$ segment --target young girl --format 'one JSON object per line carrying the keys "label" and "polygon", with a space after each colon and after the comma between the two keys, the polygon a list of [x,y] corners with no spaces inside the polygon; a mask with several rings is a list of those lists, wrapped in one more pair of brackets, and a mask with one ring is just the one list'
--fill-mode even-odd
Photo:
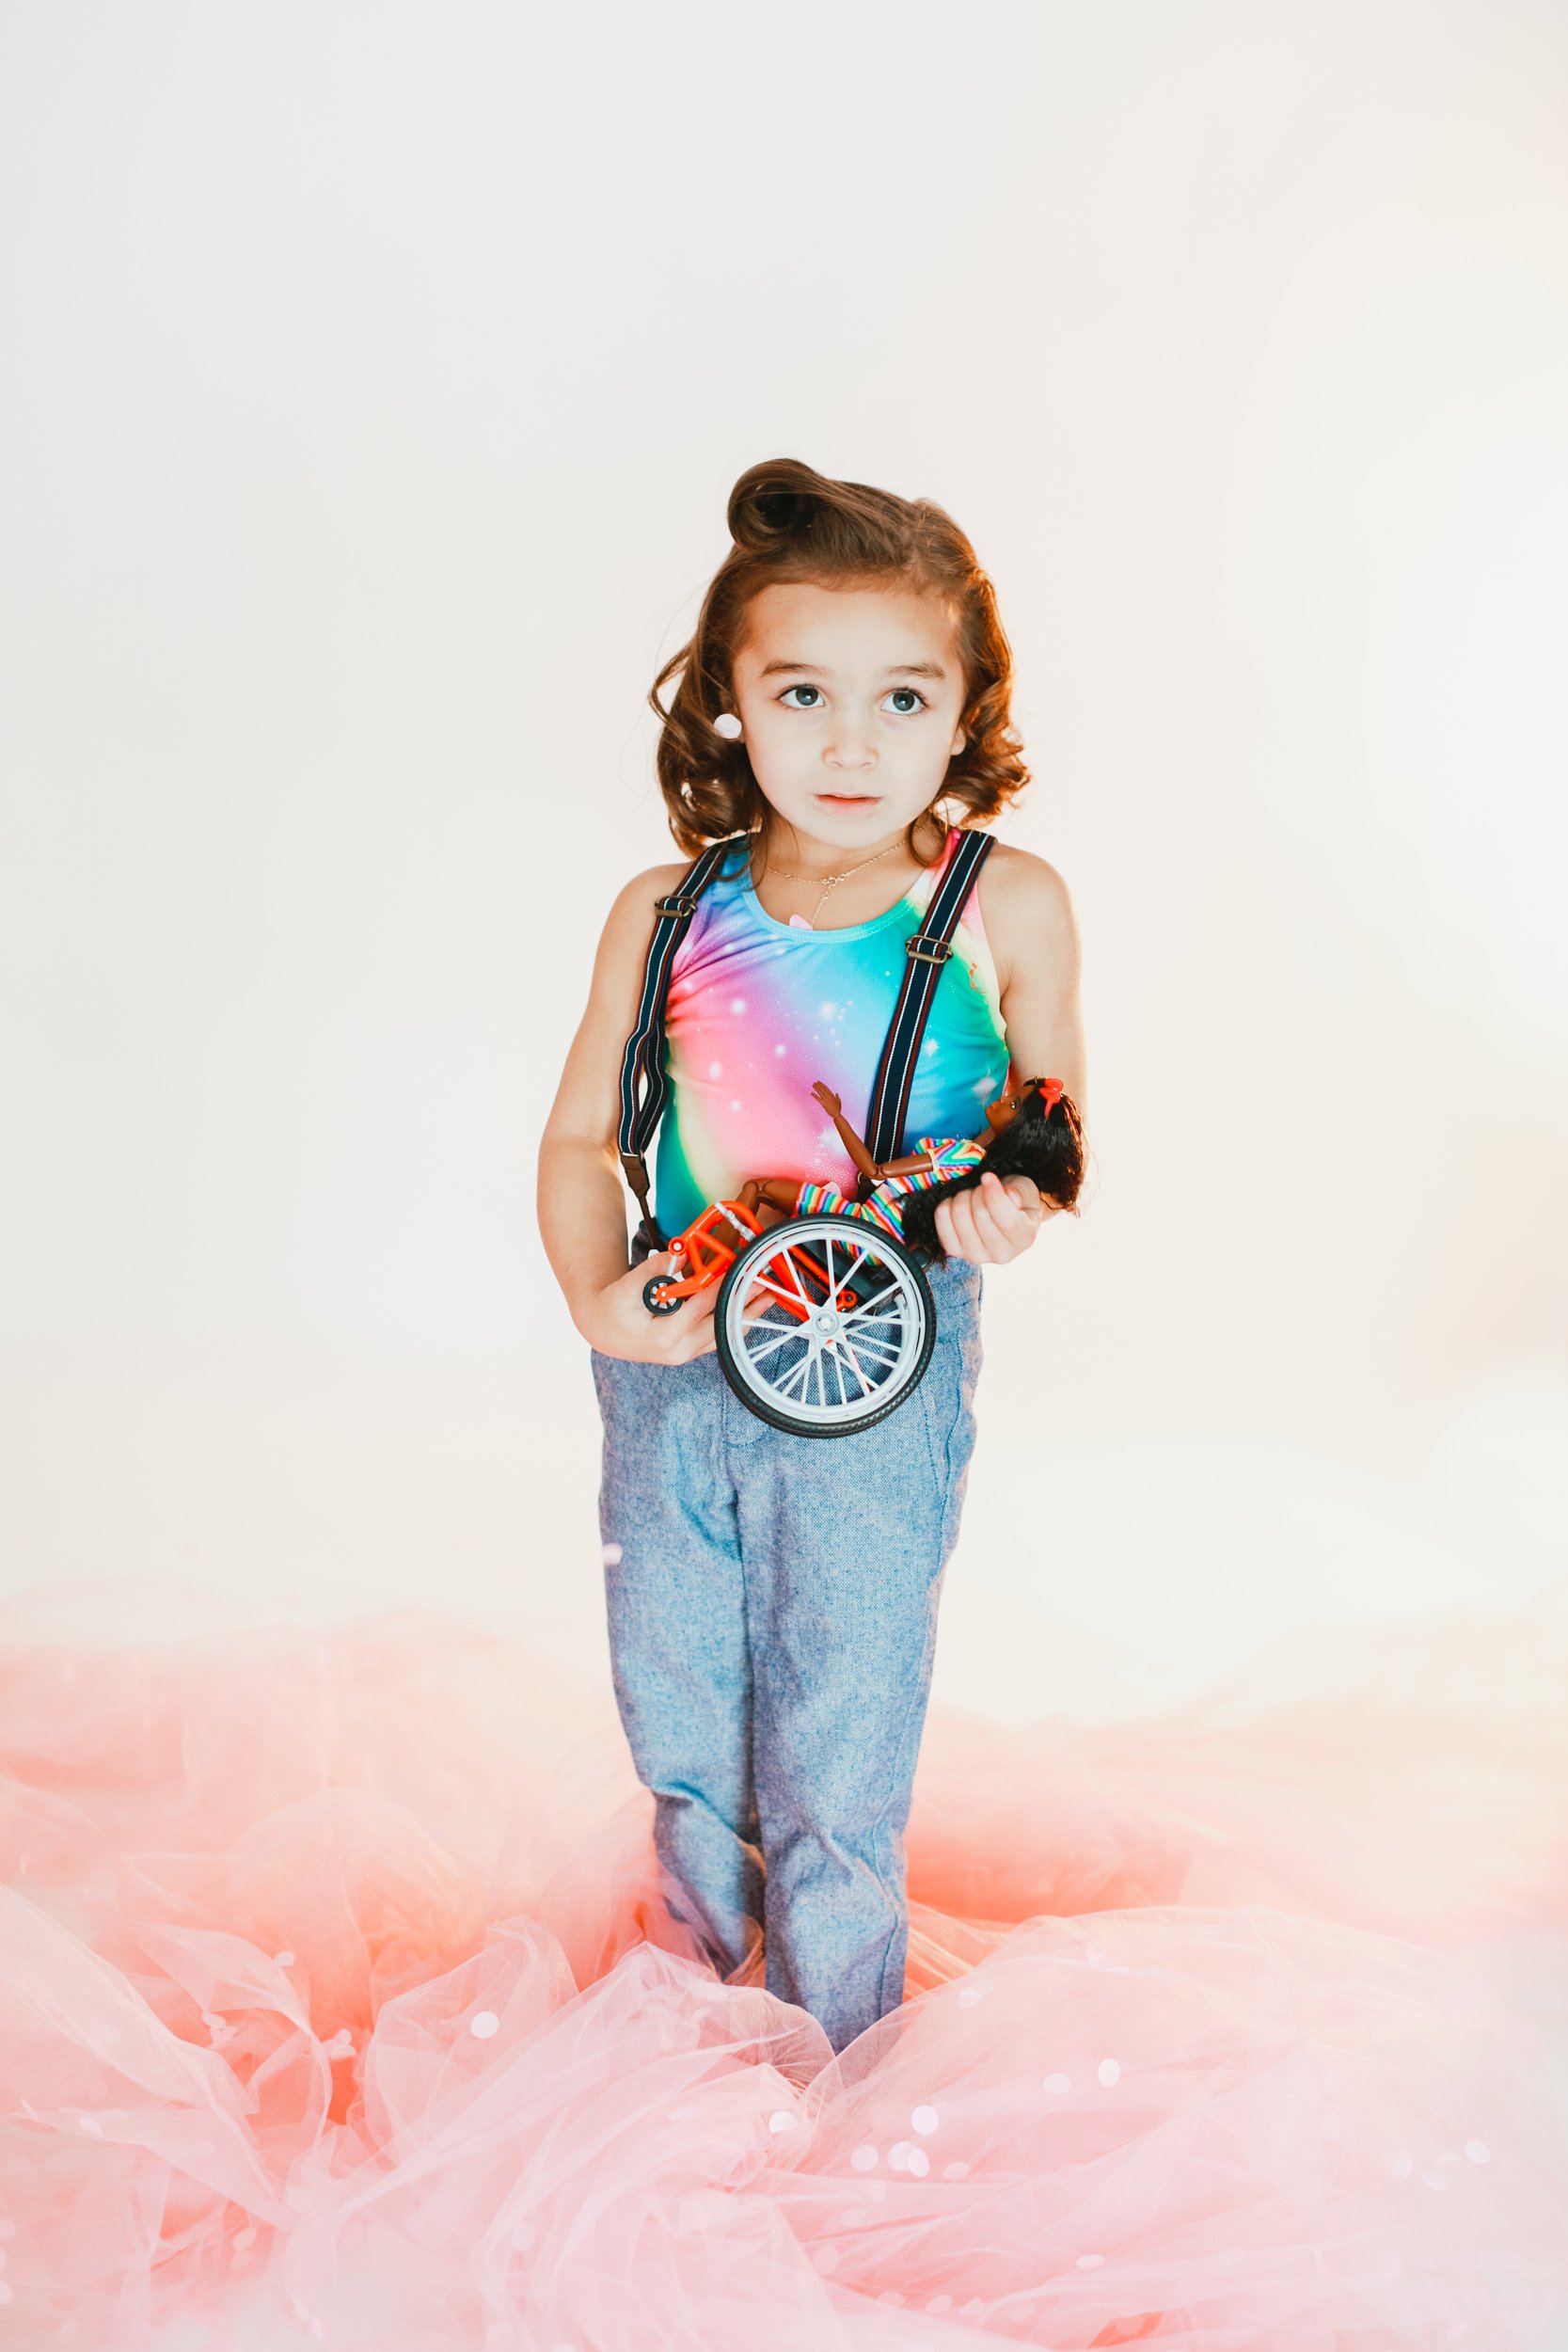
{"label": "young girl", "polygon": [[[940,1586],[956,1537],[974,1442],[982,1269],[1021,1257],[1055,1208],[1026,1175],[990,1172],[935,1204],[937,1345],[909,1405],[870,1428],[825,1442],[772,1428],[731,1393],[714,1353],[712,1290],[666,1316],[647,1312],[643,1282],[672,1262],[660,1245],[755,1171],[854,1189],[857,1171],[809,1076],[857,1108],[867,1102],[911,944],[966,828],[990,823],[1028,781],[1008,710],[1012,662],[990,583],[965,536],[944,511],[784,460],[743,473],[728,502],[732,547],[709,586],[692,637],[655,680],[658,773],[680,861],[641,872],[614,899],[540,1152],[538,1206],[543,1243],[590,1355],[604,1429],[600,1517],[614,1689],[638,1774],[656,1798],[655,1839],[668,1904],[724,1978],[748,1976],[761,1942],[768,1989],[812,2011],[836,2051],[902,2001],[908,1932],[903,1838],[930,1680]],[[936,985],[907,1101],[906,1136],[968,1136],[1012,1077],[1051,1072],[1083,1114],[1085,1083],[1076,921],[1063,877],[1037,855],[994,842],[969,891]],[[654,1197],[628,1259],[619,1133],[624,1047],[638,1022],[656,909],[708,845],[734,840],[699,900],[671,963]]]}

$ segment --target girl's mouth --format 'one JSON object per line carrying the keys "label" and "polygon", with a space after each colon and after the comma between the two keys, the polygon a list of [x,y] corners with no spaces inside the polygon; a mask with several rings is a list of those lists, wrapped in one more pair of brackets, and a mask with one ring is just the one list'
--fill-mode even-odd
{"label": "girl's mouth", "polygon": [[830,793],[820,793],[816,797],[832,805],[855,806],[871,804],[879,796],[866,794],[859,795]]}

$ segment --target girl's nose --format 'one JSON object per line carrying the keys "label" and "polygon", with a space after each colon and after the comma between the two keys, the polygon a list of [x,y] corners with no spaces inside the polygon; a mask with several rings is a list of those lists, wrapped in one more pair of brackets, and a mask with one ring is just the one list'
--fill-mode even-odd
{"label": "girl's nose", "polygon": [[855,771],[863,770],[875,764],[876,747],[868,730],[863,730],[853,723],[846,721],[835,732],[824,754],[827,764],[837,769]]}

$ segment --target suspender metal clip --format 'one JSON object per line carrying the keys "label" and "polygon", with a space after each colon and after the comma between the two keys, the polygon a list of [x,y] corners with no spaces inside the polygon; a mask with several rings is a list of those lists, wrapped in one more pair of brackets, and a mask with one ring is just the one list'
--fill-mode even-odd
{"label": "suspender metal clip", "polygon": [[951,944],[939,939],[924,943],[918,934],[913,934],[906,943],[906,953],[909,957],[937,964],[944,962],[953,954]]}
{"label": "suspender metal clip", "polygon": [[694,914],[699,900],[694,897],[679,893],[657,898],[653,902],[657,913],[662,915],[687,916]]}

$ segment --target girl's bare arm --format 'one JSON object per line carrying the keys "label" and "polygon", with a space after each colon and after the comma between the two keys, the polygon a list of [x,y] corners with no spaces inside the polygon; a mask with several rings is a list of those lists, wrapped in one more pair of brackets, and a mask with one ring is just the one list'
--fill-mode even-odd
{"label": "girl's bare arm", "polygon": [[643,1282],[670,1263],[667,1253],[656,1253],[644,1265],[629,1268],[626,1243],[627,1189],[617,1149],[622,1057],[637,1016],[657,897],[673,890],[687,869],[683,863],[647,868],[625,886],[611,906],[597,949],[587,1006],[573,1040],[540,1142],[537,1173],[537,1214],[543,1246],[578,1331],[602,1352],[641,1360],[682,1361],[712,1348],[713,1291],[697,1294],[669,1316],[650,1316],[641,1297]]}
{"label": "girl's bare arm", "polygon": [[[1086,1060],[1080,995],[1081,950],[1074,909],[1065,879],[1044,858],[1000,841],[988,858],[979,879],[982,915],[997,970],[1001,1009],[1013,1073],[1020,1081],[1032,1076],[1059,1076],[1086,1127]],[[1046,1216],[1060,1213],[1025,1176],[986,1176],[975,1185],[938,1204],[937,1232],[947,1251],[981,1263],[1003,1263],[1030,1246]]]}
{"label": "girl's bare arm", "polygon": [[1002,1012],[1012,1070],[1020,1081],[1032,1076],[1058,1076],[1087,1130],[1085,1046],[1081,1004],[1081,947],[1074,908],[1064,877],[1044,859],[1009,844],[998,844],[981,872],[982,910],[997,970]]}

